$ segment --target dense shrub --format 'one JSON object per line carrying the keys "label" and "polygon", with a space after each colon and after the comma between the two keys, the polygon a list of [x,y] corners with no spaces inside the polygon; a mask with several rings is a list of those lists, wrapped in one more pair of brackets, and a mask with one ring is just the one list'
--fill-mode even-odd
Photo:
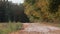
{"label": "dense shrub", "polygon": [[[60,8],[59,8],[60,6],[59,5],[60,5],[60,0],[33,0],[31,1],[31,0],[29,1],[29,0],[25,0],[24,6],[25,6],[25,12],[28,16],[30,18],[30,21],[34,22],[34,21],[47,21],[47,22],[54,22],[54,21],[59,21],[59,19],[60,17],[59,16],[60,16],[60,10],[59,10]],[[38,19],[37,20],[35,20],[36,18],[35,17],[38,17]],[[32,6],[31,3],[34,2]],[[35,2],[34,1],[35,1]],[[28,3],[29,2],[29,3]],[[59,14],[59,15],[58,14]],[[56,17],[56,18],[55,18]]]}

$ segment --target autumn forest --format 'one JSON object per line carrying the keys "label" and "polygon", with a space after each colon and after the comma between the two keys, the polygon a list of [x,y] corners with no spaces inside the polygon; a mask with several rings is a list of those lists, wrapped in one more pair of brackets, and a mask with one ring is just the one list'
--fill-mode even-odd
{"label": "autumn forest", "polygon": [[18,5],[11,2],[7,0],[8,1],[3,1],[1,0],[0,3],[0,22],[10,22],[8,21],[15,22],[25,22],[23,23],[28,22],[58,22],[59,24],[60,20],[60,0],[25,0],[24,3],[22,3]]}

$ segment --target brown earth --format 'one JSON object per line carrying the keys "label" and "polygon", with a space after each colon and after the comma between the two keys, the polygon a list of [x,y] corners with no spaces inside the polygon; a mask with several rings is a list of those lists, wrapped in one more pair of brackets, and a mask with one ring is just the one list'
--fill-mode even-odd
{"label": "brown earth", "polygon": [[21,30],[14,32],[8,34],[60,34],[60,28],[52,25],[52,24],[40,23],[23,23],[23,30]]}

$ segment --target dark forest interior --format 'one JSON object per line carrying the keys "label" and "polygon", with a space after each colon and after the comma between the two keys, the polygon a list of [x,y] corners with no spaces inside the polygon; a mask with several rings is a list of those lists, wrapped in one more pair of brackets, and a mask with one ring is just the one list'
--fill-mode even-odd
{"label": "dark forest interior", "polygon": [[21,22],[26,23],[24,22],[29,22],[29,18],[27,16],[24,12],[24,8],[23,4],[18,5],[8,1],[9,0],[5,1],[6,0],[2,1],[2,0],[0,2],[0,22],[10,22],[8,21],[15,22]]}

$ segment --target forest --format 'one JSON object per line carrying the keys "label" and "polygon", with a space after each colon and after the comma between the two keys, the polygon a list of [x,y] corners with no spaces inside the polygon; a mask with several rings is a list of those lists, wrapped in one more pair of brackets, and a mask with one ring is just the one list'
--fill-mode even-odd
{"label": "forest", "polygon": [[2,0],[0,2],[0,22],[10,22],[8,21],[15,22],[25,22],[23,23],[28,22],[29,22],[29,18],[27,16],[24,12],[24,8],[23,4],[18,4],[20,5],[16,4],[15,4],[7,0],[5,1],[6,0],[2,1]]}
{"label": "forest", "polygon": [[60,0],[25,0],[24,4],[25,10],[25,12],[28,16],[30,20],[30,22],[58,22],[59,24],[60,20]]}
{"label": "forest", "polygon": [[11,2],[7,0],[5,1],[6,0],[2,1],[2,0],[0,2],[0,22],[10,22],[8,21],[15,22],[25,22],[23,23],[28,22],[58,22],[59,24],[60,20],[60,0],[25,0],[24,3],[18,5]]}

